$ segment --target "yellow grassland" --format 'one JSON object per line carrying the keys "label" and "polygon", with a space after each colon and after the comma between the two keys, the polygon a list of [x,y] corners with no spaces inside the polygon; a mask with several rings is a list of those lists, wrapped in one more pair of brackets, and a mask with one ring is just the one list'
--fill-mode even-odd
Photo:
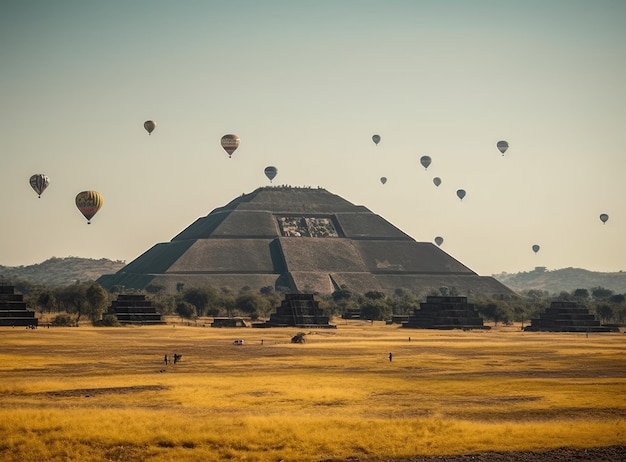
{"label": "yellow grassland", "polygon": [[[626,335],[618,334],[525,333],[513,328],[484,331],[437,331],[404,329],[379,323],[337,320],[338,329],[307,331],[306,344],[290,344],[290,337],[302,329],[282,328],[266,329],[177,326],[102,328],[0,328],[0,461],[117,461],[244,460],[253,461],[304,460],[380,460],[425,455],[457,454],[481,451],[536,450],[568,446],[580,448],[624,444],[626,437]],[[163,355],[183,354],[180,363],[164,365]],[[232,345],[240,337],[245,345]]]}

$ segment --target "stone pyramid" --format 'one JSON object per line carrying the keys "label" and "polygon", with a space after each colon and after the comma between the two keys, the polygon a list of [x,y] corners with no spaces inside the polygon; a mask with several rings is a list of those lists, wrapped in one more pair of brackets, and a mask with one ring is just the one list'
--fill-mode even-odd
{"label": "stone pyramid", "polygon": [[149,285],[162,286],[171,293],[182,284],[187,288],[204,286],[259,289],[268,286],[292,292],[312,292],[328,294],[344,286],[357,294],[374,290],[389,291],[401,288],[417,291],[425,289],[454,288],[461,293],[496,295],[514,293],[492,277],[482,277],[431,243],[417,241],[365,207],[355,205],[323,188],[262,187],[237,198],[197,220],[168,242],[155,245],[115,274],[102,276],[98,281],[103,287],[123,286],[127,288],[145,289]]}

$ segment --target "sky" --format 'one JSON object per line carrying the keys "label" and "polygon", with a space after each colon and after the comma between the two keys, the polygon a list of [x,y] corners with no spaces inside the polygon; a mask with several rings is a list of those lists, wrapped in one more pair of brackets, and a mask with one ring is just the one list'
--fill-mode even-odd
{"label": "sky", "polygon": [[[279,169],[273,184],[323,188],[376,213],[418,241],[432,243],[437,235],[445,239],[440,248],[481,275],[526,271],[542,265],[550,270],[571,267],[607,272],[626,270],[626,160],[623,141],[626,125],[626,2],[619,0],[430,1],[268,0],[182,1],[148,0],[0,0],[0,207],[2,211],[0,266],[20,266],[68,256],[131,261],[159,242],[167,242],[193,222],[242,194],[270,184],[263,171],[269,164]],[[105,203],[89,225],[75,206],[75,195],[84,190],[100,191]],[[46,173],[51,183],[39,200],[29,184],[31,174]],[[230,159],[220,146],[221,136],[236,132],[242,143]],[[147,119],[158,124],[151,136],[142,128]],[[511,146],[503,156],[495,146],[502,139]],[[419,162],[425,154],[433,159],[426,171]],[[462,202],[455,194],[459,188],[468,192]],[[601,212],[610,215],[605,225],[598,219]],[[378,146],[371,141],[374,133],[382,136]]]}

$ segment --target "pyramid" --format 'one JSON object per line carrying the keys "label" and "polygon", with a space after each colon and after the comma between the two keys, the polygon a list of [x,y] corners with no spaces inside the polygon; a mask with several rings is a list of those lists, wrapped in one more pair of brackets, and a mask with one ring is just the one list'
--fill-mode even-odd
{"label": "pyramid", "polygon": [[615,327],[603,326],[599,322],[586,306],[581,305],[574,301],[552,301],[550,306],[540,313],[539,317],[535,319],[531,319],[531,325],[525,327],[524,331],[570,332],[619,332],[619,329]]}
{"label": "pyramid", "polygon": [[321,188],[260,187],[251,193],[243,195],[197,220],[168,242],[157,244],[114,274],[101,276],[97,281],[107,289],[117,286],[144,290],[148,286],[161,286],[172,293],[182,284],[187,288],[204,286],[259,289],[267,286],[292,292],[311,292],[327,295],[344,286],[357,294],[375,290],[388,292],[400,288],[416,291],[453,287],[462,293],[493,295],[512,294],[511,290],[491,277],[482,277],[431,243],[417,241],[365,207],[354,204]]}
{"label": "pyramid", "polygon": [[38,318],[35,317],[35,312],[27,309],[27,305],[23,298],[23,294],[16,294],[14,286],[10,285],[0,285],[0,326],[29,326],[34,327],[38,326]]}

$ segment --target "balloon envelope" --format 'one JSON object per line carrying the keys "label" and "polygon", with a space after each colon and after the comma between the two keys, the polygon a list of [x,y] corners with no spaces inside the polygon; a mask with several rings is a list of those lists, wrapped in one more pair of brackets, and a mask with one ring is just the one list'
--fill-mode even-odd
{"label": "balloon envelope", "polygon": [[387,178],[385,177],[381,177],[380,180],[383,185],[387,182]]}
{"label": "balloon envelope", "polygon": [[439,177],[435,177],[434,179],[433,177],[433,182],[435,185],[435,186],[439,187],[441,183],[441,179]]}
{"label": "balloon envelope", "polygon": [[437,236],[434,240],[437,245],[440,246],[441,246],[444,241],[443,237]]}
{"label": "balloon envelope", "polygon": [[40,197],[44,190],[48,187],[49,183],[49,179],[46,175],[42,174],[36,174],[31,176],[29,181],[32,188],[38,195]]}
{"label": "balloon envelope", "polygon": [[459,198],[460,199],[462,200],[466,195],[466,191],[462,189],[458,189],[456,193]]}
{"label": "balloon envelope", "polygon": [[534,253],[536,253],[540,250],[540,246],[535,244],[535,245],[532,246],[532,249]]}
{"label": "balloon envelope", "polygon": [[224,150],[228,153],[229,157],[231,157],[235,150],[239,147],[240,139],[237,135],[233,134],[225,134],[221,139],[221,145]]}
{"label": "balloon envelope", "polygon": [[377,145],[380,141],[381,139],[380,135],[379,135],[376,134],[372,136],[372,138],[373,142]]}
{"label": "balloon envelope", "polygon": [[270,181],[270,182],[274,179],[278,172],[278,170],[276,167],[272,166],[269,166],[264,169],[264,172],[267,177]]}
{"label": "balloon envelope", "polygon": [[102,207],[103,203],[103,196],[99,192],[91,190],[83,191],[77,194],[75,201],[76,205],[79,210],[85,217],[88,221],[89,225],[91,219],[98,211]]}
{"label": "balloon envelope", "polygon": [[600,215],[600,220],[604,223],[606,223],[607,222],[609,218],[608,214],[606,214],[604,213]]}
{"label": "balloon envelope", "polygon": [[146,131],[150,134],[153,132],[156,126],[156,124],[154,121],[150,120],[144,122],[144,127]]}
{"label": "balloon envelope", "polygon": [[509,146],[508,142],[503,140],[497,142],[497,147],[502,154],[504,155]]}
{"label": "balloon envelope", "polygon": [[430,165],[432,160],[431,157],[427,156],[423,156],[420,158],[420,162],[422,166],[424,166],[425,169],[427,169],[429,165]]}

